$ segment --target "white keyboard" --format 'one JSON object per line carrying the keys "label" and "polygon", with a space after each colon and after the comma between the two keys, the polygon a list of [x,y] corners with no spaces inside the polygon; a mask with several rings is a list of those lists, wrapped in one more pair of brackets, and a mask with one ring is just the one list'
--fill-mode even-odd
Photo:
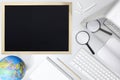
{"label": "white keyboard", "polygon": [[75,59],[74,57],[70,64],[72,66],[77,70],[84,75],[90,79],[88,80],[120,80],[120,78],[117,76],[104,66],[91,55],[84,49],[80,49],[80,51],[76,54]]}

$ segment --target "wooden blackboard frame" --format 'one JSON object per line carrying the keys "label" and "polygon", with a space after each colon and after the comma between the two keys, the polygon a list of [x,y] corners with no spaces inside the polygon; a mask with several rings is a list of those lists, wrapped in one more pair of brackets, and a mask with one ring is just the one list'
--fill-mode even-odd
{"label": "wooden blackboard frame", "polygon": [[[71,48],[72,44],[71,46],[72,40],[72,3],[70,2],[4,2],[6,3],[2,3],[2,54],[66,54],[71,53]],[[5,6],[7,5],[68,5],[69,7],[69,43],[68,46],[69,44],[68,51],[5,51]]]}

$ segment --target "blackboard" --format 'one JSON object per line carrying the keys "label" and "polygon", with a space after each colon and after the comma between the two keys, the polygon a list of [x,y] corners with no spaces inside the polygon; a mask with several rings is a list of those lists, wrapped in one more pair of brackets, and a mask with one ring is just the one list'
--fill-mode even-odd
{"label": "blackboard", "polygon": [[69,30],[70,26],[69,21],[70,23],[69,16],[70,16],[69,14],[70,6],[68,5],[5,5],[4,8],[5,15],[4,30],[5,31],[4,38],[4,50],[7,51],[21,51],[19,52],[26,51],[46,51],[46,52],[53,51],[69,51],[69,40],[70,34]]}

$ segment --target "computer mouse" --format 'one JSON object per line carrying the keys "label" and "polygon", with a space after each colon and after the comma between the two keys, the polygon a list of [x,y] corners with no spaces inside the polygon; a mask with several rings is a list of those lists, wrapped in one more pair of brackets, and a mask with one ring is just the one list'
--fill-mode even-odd
{"label": "computer mouse", "polygon": [[0,61],[0,80],[21,80],[23,78],[26,71],[26,67],[25,64],[22,59],[16,56],[8,56],[6,57],[1,60]]}

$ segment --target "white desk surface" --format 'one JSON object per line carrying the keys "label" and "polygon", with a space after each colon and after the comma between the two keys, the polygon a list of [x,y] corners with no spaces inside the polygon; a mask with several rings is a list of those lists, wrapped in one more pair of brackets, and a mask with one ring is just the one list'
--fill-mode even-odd
{"label": "white desk surface", "polygon": [[[72,18],[73,21],[72,26],[73,24],[72,29],[73,27],[72,31],[73,30],[72,36],[73,34],[72,43],[72,54],[76,52],[76,51],[80,49],[81,46],[77,44],[74,38],[76,33],[80,30],[84,29],[83,28],[80,24],[81,22],[84,18],[89,16],[94,13],[103,8],[105,8],[105,6],[109,4],[115,0],[34,0],[34,2],[48,1],[51,2],[55,1],[56,2],[73,2],[73,9],[72,7],[73,11],[72,16],[73,20]],[[26,55],[17,55],[24,59],[28,67],[28,70],[26,76],[28,76],[23,79],[24,80],[28,80],[26,79],[30,80],[30,78],[28,78],[33,71],[34,70],[41,64],[42,64],[46,65],[44,63],[46,56],[50,56],[48,55],[28,55],[30,56]],[[2,0],[0,1],[7,2],[21,2],[25,1],[23,2],[32,1],[33,3],[33,0]],[[44,75],[41,74],[43,73],[41,73],[38,79],[36,78],[35,80],[41,80],[39,79],[43,80],[43,79],[42,79]],[[62,77],[61,78],[61,80],[68,80],[67,79],[66,77],[61,74]],[[0,58],[2,58],[7,55],[0,55]],[[88,10],[92,5],[93,7],[89,10],[87,12],[87,8]],[[1,13],[1,6],[0,9],[0,17],[2,16]],[[100,14],[99,12],[99,15],[103,15],[102,10]],[[0,25],[2,22],[2,17],[0,20]],[[44,80],[50,80],[52,80],[47,78],[46,79],[44,78]],[[42,68],[45,66],[41,65],[40,68],[42,67]],[[54,73],[50,73],[56,75],[55,71]],[[27,59],[31,60],[28,62],[27,62],[28,60]],[[0,38],[1,36],[1,31],[0,33]],[[60,80],[60,79],[54,79],[56,80]],[[1,46],[0,44],[0,48],[1,50]],[[79,2],[80,4],[80,5],[78,4]],[[1,43],[1,38],[0,41]],[[34,75],[33,73],[32,75]],[[43,70],[44,72],[44,69]],[[52,79],[53,80],[53,77]]]}

